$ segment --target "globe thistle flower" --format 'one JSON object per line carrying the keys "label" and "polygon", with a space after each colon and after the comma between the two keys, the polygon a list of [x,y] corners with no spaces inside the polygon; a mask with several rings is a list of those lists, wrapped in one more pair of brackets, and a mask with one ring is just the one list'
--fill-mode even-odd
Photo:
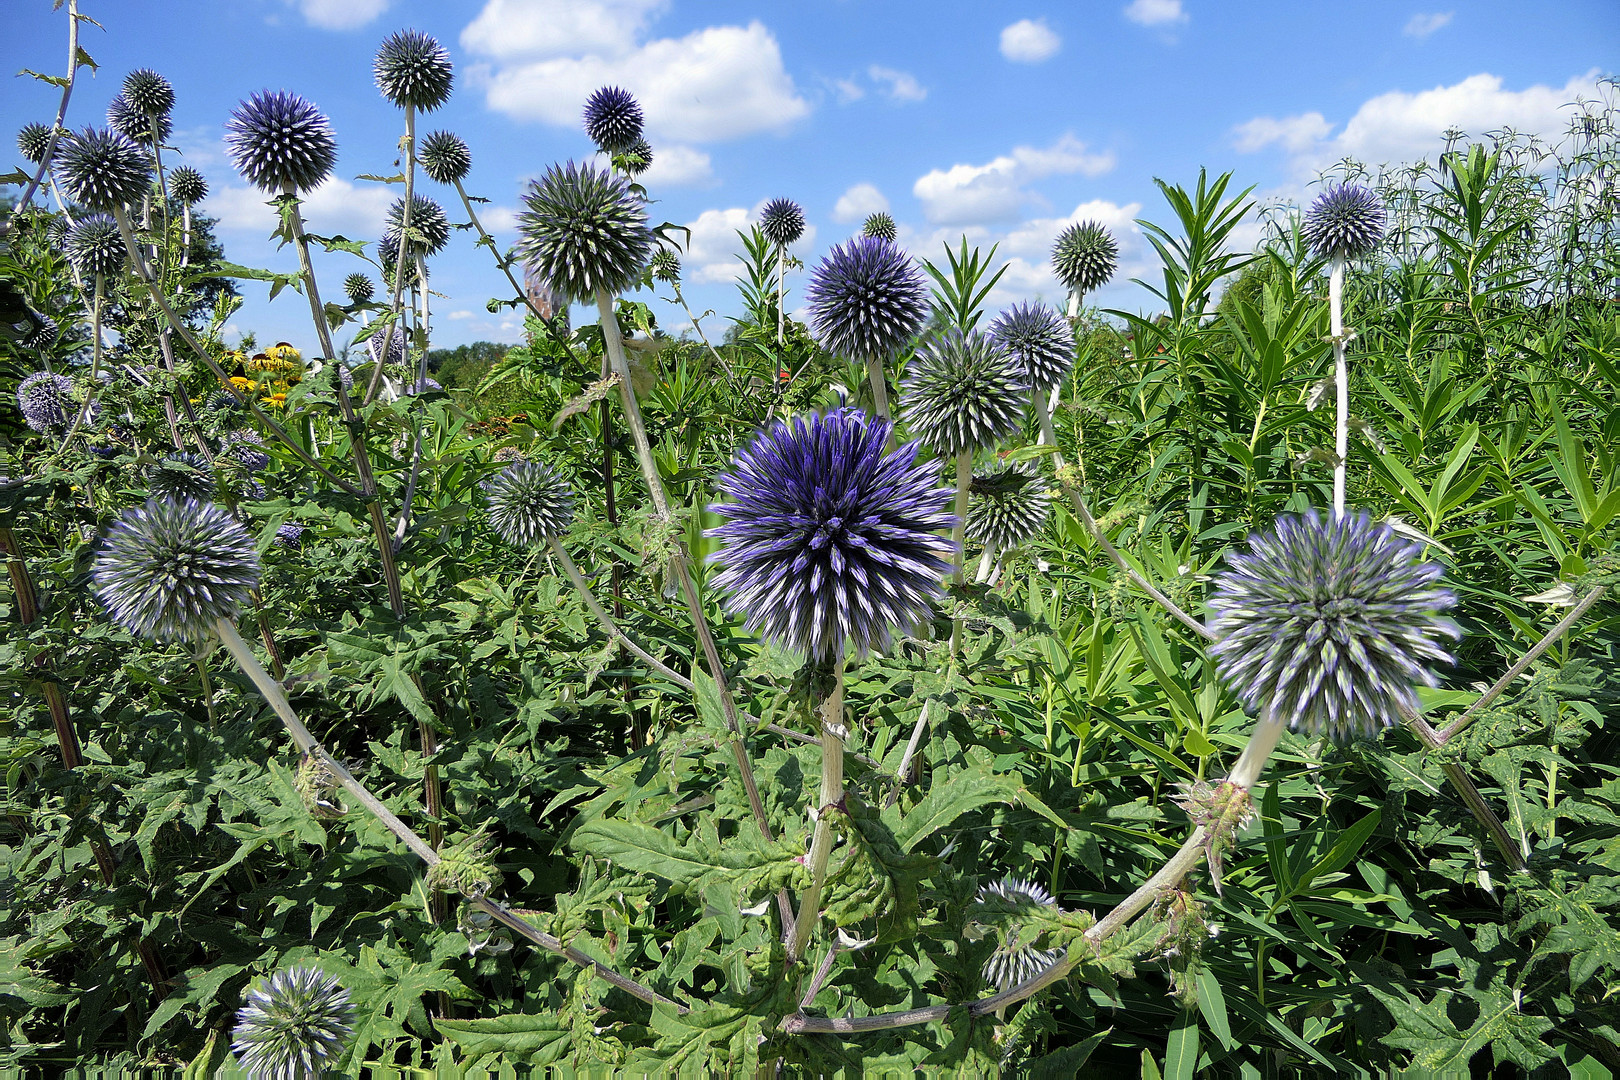
{"label": "globe thistle flower", "polygon": [[1378,196],[1367,188],[1358,185],[1342,184],[1333,186],[1317,197],[1304,219],[1301,234],[1313,252],[1323,257],[1337,259],[1357,258],[1370,253],[1383,237],[1386,220],[1385,210]]}
{"label": "globe thistle flower", "polygon": [[1017,358],[1023,367],[1026,379],[1036,393],[1045,394],[1062,382],[1074,364],[1076,351],[1073,330],[1066,320],[1050,306],[1038,303],[1020,303],[1004,312],[991,326],[990,335],[999,346]]}
{"label": "globe thistle flower", "polygon": [[90,128],[59,141],[53,165],[59,183],[67,197],[93,212],[110,212],[117,208],[139,202],[151,187],[152,159],[134,142],[116,131]]}
{"label": "globe thistle flower", "polygon": [[144,115],[167,117],[175,105],[175,95],[172,85],[164,76],[150,69],[138,69],[129,73],[124,80],[122,96],[135,111]]}
{"label": "globe thistle flower", "polygon": [[[1033,943],[1039,936],[1038,930],[1031,937],[1020,927],[1014,925],[1008,929],[983,968],[983,978],[1000,991],[1005,991],[1035,976],[1066,957],[1066,951],[1059,949],[1042,950],[1034,947]],[[1055,900],[1046,890],[1033,883],[1008,877],[980,888],[976,900],[981,907],[1001,911],[1034,907],[1057,908]]]}
{"label": "globe thistle flower", "polygon": [[156,466],[150,470],[147,479],[153,497],[178,501],[192,500],[205,503],[214,499],[217,489],[216,481],[209,463],[201,455],[189,452],[175,452],[169,454]]}
{"label": "globe thistle flower", "polygon": [[41,163],[50,144],[53,127],[39,122],[32,122],[25,125],[18,133],[17,142],[19,151],[26,160],[36,165]]}
{"label": "globe thistle flower", "polygon": [[65,252],[69,260],[82,275],[92,279],[97,276],[113,277],[121,271],[127,254],[119,229],[113,218],[104,213],[80,218],[70,229],[64,243]]}
{"label": "globe thistle flower", "polygon": [[639,176],[645,173],[652,165],[654,157],[652,148],[646,139],[642,137],[631,147],[618,156],[622,167],[632,176]]}
{"label": "globe thistle flower", "polygon": [[457,135],[448,131],[437,131],[430,134],[423,140],[417,156],[429,178],[440,184],[452,185],[464,178],[470,168],[470,151],[466,143]]}
{"label": "globe thistle flower", "polygon": [[372,363],[384,366],[395,366],[405,364],[407,356],[407,350],[404,330],[397,323],[380,332],[373,334],[367,341],[368,355]]}
{"label": "globe thistle flower", "polygon": [[236,487],[237,499],[251,501],[262,501],[267,498],[267,490],[264,484],[255,479],[247,478],[239,481]]}
{"label": "globe thistle flower", "polygon": [[584,126],[587,134],[603,151],[610,154],[627,152],[633,148],[641,138],[643,127],[643,113],[639,104],[628,91],[612,86],[601,88],[594,92],[587,101],[584,112]]}
{"label": "globe thistle flower", "polygon": [[565,532],[572,520],[575,499],[570,486],[561,474],[544,463],[521,461],[509,465],[492,479],[485,488],[489,506],[490,525],[502,539],[515,546],[525,547]]}
{"label": "globe thistle flower", "polygon": [[259,561],[254,543],[244,527],[221,507],[200,501],[154,498],[141,506],[124,511],[110,529],[93,563],[92,577],[97,595],[113,620],[132,633],[160,641],[201,641],[210,637],[215,620],[233,619],[259,583]]}
{"label": "globe thistle flower", "polygon": [[[381,267],[383,282],[388,289],[393,287],[400,246],[397,233],[387,232],[377,241],[377,257]],[[415,260],[407,258],[403,265],[403,288],[416,288],[420,283]]]}
{"label": "globe thistle flower", "polygon": [[231,458],[250,472],[260,472],[270,464],[270,457],[263,448],[265,442],[257,432],[245,428],[227,434],[223,440],[222,455]]}
{"label": "globe thistle flower", "polygon": [[531,182],[523,200],[527,208],[519,217],[518,252],[534,275],[570,300],[593,299],[599,290],[614,295],[636,284],[655,244],[648,226],[644,201],[630,190],[627,180],[590,164],[550,167],[542,179]]}
{"label": "globe thistle flower", "polygon": [[882,239],[893,243],[897,237],[897,226],[892,216],[884,211],[877,211],[868,216],[863,223],[862,235]]}
{"label": "globe thistle flower", "polygon": [[211,411],[221,411],[230,409],[237,404],[236,400],[228,391],[220,390],[209,394],[204,403],[206,408]]}
{"label": "globe thistle flower", "polygon": [[184,205],[194,205],[204,200],[208,194],[208,185],[200,172],[189,166],[180,166],[169,172],[169,192],[179,202]]}
{"label": "globe thistle flower", "polygon": [[806,221],[802,208],[790,199],[779,198],[768,201],[760,214],[760,230],[773,245],[785,248],[798,241],[805,231]]}
{"label": "globe thistle flower", "polygon": [[819,662],[833,661],[851,647],[859,657],[888,647],[896,631],[910,632],[927,617],[952,567],[954,545],[939,533],[952,527],[951,489],[938,486],[933,466],[918,462],[915,442],[886,453],[891,424],[846,407],[824,414],[778,422],[754,436],[715,483],[724,500],[709,508],[725,520],[706,534],[721,542],[711,560],[724,566],[713,582],[725,595],[726,609],[742,618],[751,632]]}
{"label": "globe thistle flower", "polygon": [[966,526],[966,538],[989,549],[1004,550],[1015,548],[1037,534],[1045,525],[1050,510],[1050,500],[1039,477],[1033,469],[1024,464],[1012,464],[973,476],[970,486],[970,500]]}
{"label": "globe thistle flower", "polygon": [[60,433],[70,425],[75,409],[71,396],[73,385],[71,380],[65,376],[50,372],[36,372],[24,378],[18,386],[17,395],[18,407],[28,427],[42,434]]}
{"label": "globe thistle flower", "polygon": [[302,538],[307,530],[306,526],[296,522],[287,522],[278,527],[276,534],[272,541],[276,546],[288,550],[296,551],[301,549]]}
{"label": "globe thistle flower", "polygon": [[348,275],[343,281],[343,290],[351,303],[356,305],[371,301],[375,294],[375,284],[366,274],[356,272]]}
{"label": "globe thistle flower", "polygon": [[238,172],[263,191],[279,194],[289,184],[295,192],[308,192],[321,184],[329,175],[336,161],[336,142],[330,122],[313,103],[286,91],[261,91],[238,105],[226,124],[228,151]]}
{"label": "globe thistle flower", "polygon": [[[411,200],[408,227],[410,233],[406,247],[407,259],[436,255],[448,243],[451,227],[443,208],[433,199],[414,193]],[[405,200],[401,198],[394,201],[387,213],[388,233],[397,239],[400,235],[405,209]]]}
{"label": "globe thistle flower", "polygon": [[678,284],[681,276],[681,262],[676,252],[662,248],[653,254],[651,261],[651,266],[653,277],[668,284]]}
{"label": "globe thistle flower", "polygon": [[335,977],[312,967],[296,967],[279,971],[249,992],[232,1031],[232,1047],[242,1068],[251,1076],[282,1080],[305,1080],[321,1076],[341,1058],[352,1036],[355,1010],[348,993]]}
{"label": "globe thistle flower", "polygon": [[1030,390],[1019,360],[982,333],[964,335],[954,330],[923,342],[909,366],[903,384],[904,413],[909,429],[937,454],[949,457],[991,447],[1019,430]]}
{"label": "globe thistle flower", "polygon": [[110,99],[107,111],[107,122],[113,130],[139,143],[164,142],[172,132],[172,124],[167,114],[149,115],[138,110],[120,95]]}
{"label": "globe thistle flower", "polygon": [[414,29],[406,29],[389,36],[379,48],[374,60],[374,73],[377,86],[388,100],[399,108],[412,108],[426,112],[434,111],[448,99],[453,85],[453,70],[448,52],[435,38]]}
{"label": "globe thistle flower", "polygon": [[816,268],[806,291],[811,327],[822,344],[832,352],[850,358],[887,358],[897,353],[917,334],[928,312],[928,295],[923,276],[904,251],[887,239],[863,236],[834,247]]}
{"label": "globe thistle flower", "polygon": [[406,388],[405,393],[412,395],[418,395],[431,392],[439,392],[443,390],[442,385],[435,379],[430,376],[425,376],[414,381]]}
{"label": "globe thistle flower", "polygon": [[1118,263],[1118,245],[1103,226],[1095,221],[1072,224],[1059,234],[1052,249],[1052,261],[1058,277],[1072,293],[1089,293],[1106,283],[1115,273]]}
{"label": "globe thistle flower", "polygon": [[1441,585],[1443,567],[1421,560],[1421,545],[1361,512],[1324,521],[1312,510],[1302,517],[1278,517],[1272,530],[1252,535],[1247,553],[1228,553],[1228,568],[1218,575],[1209,601],[1217,674],[1251,711],[1264,707],[1294,730],[1322,734],[1341,744],[1359,736],[1373,736],[1398,722],[1402,708],[1417,711],[1416,684],[1438,685],[1428,663],[1453,660],[1438,639],[1461,635],[1456,623],[1440,614],[1455,604],[1455,594]]}
{"label": "globe thistle flower", "polygon": [[59,328],[56,320],[47,315],[38,314],[38,325],[19,342],[24,348],[37,349],[46,349],[57,342],[59,335]]}

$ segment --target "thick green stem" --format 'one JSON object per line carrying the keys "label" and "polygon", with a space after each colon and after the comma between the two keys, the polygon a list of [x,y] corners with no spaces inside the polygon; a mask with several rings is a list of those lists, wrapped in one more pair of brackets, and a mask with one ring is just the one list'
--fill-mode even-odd
{"label": "thick green stem", "polygon": [[844,665],[841,657],[835,664],[832,687],[819,706],[822,753],[821,779],[815,826],[809,856],[812,883],[802,895],[799,910],[787,948],[787,961],[793,963],[803,956],[812,931],[819,919],[820,905],[832,843],[835,815],[843,813],[844,788],[843,775],[844,741],[848,733],[844,717]]}
{"label": "thick green stem", "polygon": [[1348,379],[1342,306],[1345,271],[1345,260],[1337,256],[1332,262],[1330,274],[1330,332],[1332,337],[1335,366],[1336,405],[1335,458],[1333,492],[1334,516],[1338,518],[1344,516],[1347,472],[1349,417]]}
{"label": "thick green stem", "polygon": [[[951,541],[954,548],[956,565],[954,581],[958,588],[964,586],[966,581],[965,568],[966,559],[965,532],[972,476],[973,452],[969,449],[958,452],[956,463],[956,491]],[[950,655],[954,659],[960,648],[964,621],[958,616],[953,618]]]}

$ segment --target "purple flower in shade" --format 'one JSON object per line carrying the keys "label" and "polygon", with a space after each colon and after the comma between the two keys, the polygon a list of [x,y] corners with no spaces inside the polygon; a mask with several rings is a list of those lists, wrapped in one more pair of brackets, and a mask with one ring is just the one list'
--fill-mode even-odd
{"label": "purple flower in shade", "polygon": [[237,170],[254,185],[267,192],[278,194],[289,184],[297,192],[307,192],[320,185],[329,175],[336,161],[336,143],[330,123],[314,104],[292,93],[281,91],[260,91],[238,106],[226,123],[228,151]]}
{"label": "purple flower in shade", "polygon": [[93,280],[96,276],[113,277],[121,271],[126,257],[126,250],[118,227],[113,218],[103,213],[80,218],[69,230],[64,242],[65,252],[69,260],[84,276]]}
{"label": "purple flower in shade", "polygon": [[406,388],[405,393],[412,395],[418,395],[431,392],[439,392],[443,390],[442,385],[435,379],[430,376],[425,376],[420,379],[412,382],[410,386]]}
{"label": "purple flower in shade", "polygon": [[279,971],[249,992],[232,1031],[232,1047],[242,1068],[250,1077],[277,1080],[315,1080],[337,1064],[352,1037],[356,1011],[348,992],[335,977],[312,967],[296,967]]}
{"label": "purple flower in shade", "polygon": [[121,95],[110,99],[107,111],[107,122],[112,129],[139,143],[149,143],[156,139],[159,143],[167,140],[173,128],[167,114],[159,114],[155,117],[139,111]]}
{"label": "purple flower in shade", "polygon": [[805,231],[806,221],[802,208],[790,199],[778,198],[769,201],[762,210],[760,218],[760,228],[770,242],[779,247],[787,247],[798,241]]}
{"label": "purple flower in shade", "polygon": [[124,80],[122,96],[131,108],[144,115],[167,117],[173,109],[176,99],[172,85],[164,76],[150,69],[138,69],[129,73]]}
{"label": "purple flower in shade", "polygon": [[258,472],[268,467],[270,460],[269,456],[263,448],[264,444],[262,437],[256,432],[244,429],[228,433],[223,440],[222,454],[231,458],[250,472]]}
{"label": "purple flower in shade", "polygon": [[287,522],[278,527],[273,543],[284,549],[296,551],[301,549],[302,538],[307,528],[298,522]]}
{"label": "purple flower in shade", "polygon": [[1340,184],[1329,188],[1315,200],[1304,218],[1302,234],[1310,248],[1319,256],[1337,259],[1357,258],[1370,253],[1383,237],[1386,220],[1385,210],[1377,194],[1360,185]]}
{"label": "purple flower in shade", "polygon": [[166,456],[162,462],[150,469],[147,479],[149,489],[155,498],[180,501],[189,500],[208,502],[214,499],[217,489],[216,481],[209,463],[201,455],[188,452],[175,452]]}
{"label": "purple flower in shade", "polygon": [[1032,468],[1023,464],[1012,464],[974,475],[970,485],[970,500],[964,535],[970,540],[997,551],[1015,548],[1038,533],[1044,526],[1049,513],[1050,501],[1042,481]]}
{"label": "purple flower in shade", "polygon": [[903,412],[910,431],[937,454],[953,457],[961,453],[990,448],[1020,429],[1030,390],[1020,361],[986,336],[976,332],[966,335],[953,331],[925,340],[908,366],[903,384]]}
{"label": "purple flower in shade", "polygon": [[952,489],[939,486],[932,463],[918,463],[916,443],[886,453],[891,424],[845,407],[825,414],[778,422],[756,434],[715,482],[724,501],[709,507],[725,521],[707,534],[721,542],[711,560],[724,566],[713,582],[725,593],[727,610],[741,617],[752,632],[820,662],[829,662],[851,647],[859,657],[888,647],[896,631],[910,632],[927,617],[953,565],[954,545],[941,533],[952,527]]}
{"label": "purple flower in shade", "polygon": [[806,292],[811,326],[818,340],[833,353],[852,359],[887,359],[900,351],[917,333],[928,313],[928,292],[921,272],[901,248],[882,238],[863,236],[834,247],[815,269]]}
{"label": "purple flower in shade", "polygon": [[424,171],[429,178],[440,184],[451,185],[464,178],[470,168],[470,151],[465,141],[450,131],[437,131],[428,135],[422,142],[418,156]]}
{"label": "purple flower in shade", "polygon": [[507,542],[515,546],[525,547],[564,533],[572,520],[575,500],[571,487],[561,474],[544,463],[519,460],[508,466],[484,485],[492,528]]}
{"label": "purple flower in shade", "polygon": [[527,209],[519,215],[518,253],[535,277],[572,300],[594,300],[598,289],[613,295],[637,284],[654,248],[653,233],[648,226],[645,202],[631,190],[626,179],[588,164],[581,166],[569,161],[566,166],[551,166],[540,180],[532,181],[523,199]]}
{"label": "purple flower in shade", "polygon": [[29,428],[42,434],[60,433],[71,424],[75,409],[71,398],[72,380],[62,375],[50,372],[36,372],[23,379],[17,390],[18,408]]}
{"label": "purple flower in shade", "polygon": [[628,91],[612,86],[601,88],[594,92],[587,101],[584,112],[584,127],[589,137],[607,154],[623,153],[634,148],[642,136],[643,114],[641,107]]}
{"label": "purple flower in shade", "polygon": [[21,340],[20,344],[25,348],[38,349],[46,349],[55,344],[59,336],[59,327],[56,321],[48,315],[38,314],[39,321],[37,326]]}
{"label": "purple flower in shade", "polygon": [[[386,232],[377,242],[377,258],[381,268],[383,280],[386,286],[392,290],[400,247],[398,233]],[[415,260],[407,256],[403,264],[403,280],[405,288],[415,288],[420,283]]]}
{"label": "purple flower in shade", "polygon": [[877,211],[867,217],[863,223],[862,235],[878,238],[892,242],[896,240],[898,231],[897,226],[892,216],[884,211]]}
{"label": "purple flower in shade", "polygon": [[400,108],[410,107],[426,112],[434,111],[449,98],[453,83],[453,69],[448,52],[435,38],[413,29],[393,33],[381,44],[374,60],[374,74],[377,86],[391,103]]}
{"label": "purple flower in shade", "polygon": [[405,334],[401,326],[395,324],[378,333],[374,333],[366,342],[369,358],[372,363],[386,366],[403,364],[407,357]]}
{"label": "purple flower in shade", "polygon": [[1266,707],[1296,730],[1325,735],[1341,744],[1359,736],[1372,737],[1399,722],[1402,710],[1417,711],[1416,684],[1438,685],[1428,663],[1453,660],[1438,639],[1461,635],[1458,626],[1441,613],[1455,605],[1455,595],[1441,584],[1443,567],[1421,560],[1421,546],[1361,512],[1326,521],[1312,511],[1301,517],[1278,517],[1272,530],[1251,536],[1247,553],[1227,553],[1228,568],[1217,575],[1209,602],[1217,674],[1251,711]]}
{"label": "purple flower in shade", "polygon": [[1095,221],[1072,224],[1059,234],[1052,249],[1052,262],[1058,277],[1072,293],[1091,293],[1110,279],[1118,267],[1118,245],[1104,227]]}
{"label": "purple flower in shade", "polygon": [[36,165],[41,163],[50,144],[52,129],[49,125],[37,122],[29,122],[18,132],[17,143],[19,150],[26,160]]}
{"label": "purple flower in shade", "polygon": [[93,212],[110,212],[124,206],[138,203],[150,189],[153,165],[150,156],[136,143],[120,133],[105,129],[87,129],[69,137],[60,137],[53,165],[58,181],[68,198]]}
{"label": "purple flower in shade", "polygon": [[1002,313],[990,328],[991,337],[1004,349],[1017,357],[1033,390],[1038,393],[1047,393],[1064,379],[1074,364],[1076,352],[1073,328],[1059,313],[1047,305],[1039,303],[1020,303]]}
{"label": "purple flower in shade", "polygon": [[200,172],[189,166],[181,166],[174,169],[169,175],[169,189],[172,196],[183,205],[195,205],[207,197],[208,185]]}
{"label": "purple flower in shade", "polygon": [[[412,194],[409,223],[410,241],[406,247],[407,258],[435,255],[448,243],[451,227],[444,210],[435,200],[418,194]],[[404,217],[405,199],[395,199],[387,213],[388,235],[398,238]]]}
{"label": "purple flower in shade", "polygon": [[95,592],[113,620],[132,633],[160,641],[199,641],[210,637],[215,620],[233,618],[259,583],[259,562],[255,544],[245,529],[224,509],[208,503],[157,498],[123,512],[110,529],[91,567]]}

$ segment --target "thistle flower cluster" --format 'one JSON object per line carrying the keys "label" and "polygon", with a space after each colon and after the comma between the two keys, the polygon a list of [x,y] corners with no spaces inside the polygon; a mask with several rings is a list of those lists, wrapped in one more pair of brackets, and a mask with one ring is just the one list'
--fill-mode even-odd
{"label": "thistle flower cluster", "polygon": [[588,98],[584,111],[584,127],[587,134],[600,149],[609,154],[622,153],[632,150],[642,138],[644,118],[640,105],[629,92],[618,87],[609,86],[598,89]]}
{"label": "thistle flower cluster", "polygon": [[261,436],[255,431],[243,429],[227,434],[223,441],[222,453],[235,461],[250,472],[258,472],[268,467],[270,460],[269,456],[263,448],[264,442]]}
{"label": "thistle flower cluster", "polygon": [[71,422],[74,411],[71,395],[73,383],[70,379],[60,374],[49,372],[37,372],[26,377],[18,386],[17,395],[18,408],[29,428],[42,434],[61,433]]}
{"label": "thistle flower cluster", "polygon": [[131,108],[142,115],[167,117],[171,113],[176,101],[175,93],[171,84],[164,76],[150,69],[138,69],[125,76],[121,95]]}
{"label": "thistle flower cluster", "polygon": [[1039,533],[1045,524],[1050,510],[1050,499],[1039,476],[1032,467],[1022,464],[1012,464],[973,476],[970,485],[970,497],[965,533],[969,540],[995,550],[1010,550]]}
{"label": "thistle flower cluster", "polygon": [[448,131],[435,131],[424,138],[417,156],[429,178],[440,184],[453,185],[463,178],[470,169],[470,148],[458,135]]}
{"label": "thistle flower cluster", "polygon": [[1217,674],[1251,711],[1264,707],[1295,730],[1324,735],[1342,744],[1356,737],[1376,735],[1399,722],[1402,711],[1417,711],[1416,684],[1438,685],[1429,663],[1453,660],[1438,639],[1461,635],[1456,623],[1441,614],[1455,604],[1455,594],[1441,585],[1443,567],[1421,560],[1421,546],[1361,512],[1325,520],[1312,511],[1301,517],[1278,517],[1272,530],[1252,536],[1247,553],[1228,553],[1228,568],[1217,576],[1209,604]]}
{"label": "thistle flower cluster", "polygon": [[542,462],[518,461],[508,466],[487,483],[485,490],[488,501],[490,524],[501,538],[514,546],[525,547],[566,531],[573,518],[574,497],[571,487],[560,473]]}
{"label": "thistle flower cluster", "polygon": [[645,138],[640,138],[632,147],[615,156],[615,163],[632,176],[638,176],[646,172],[652,165],[654,158],[652,147]]}
{"label": "thistle flower cluster", "polygon": [[[377,241],[377,256],[381,269],[384,283],[389,289],[393,287],[400,248],[398,233],[387,232]],[[420,286],[421,282],[414,259],[408,257],[404,262],[401,276],[404,288],[414,288]]]}
{"label": "thistle flower cluster", "polygon": [[104,213],[80,218],[70,229],[64,242],[65,254],[81,275],[93,279],[97,276],[113,277],[123,268],[126,251],[117,223]]}
{"label": "thistle flower cluster", "polygon": [[34,329],[21,339],[20,343],[24,348],[37,349],[46,349],[57,342],[59,335],[59,327],[55,319],[47,315],[37,313],[38,323]]}
{"label": "thistle flower cluster", "polygon": [[877,211],[868,216],[863,223],[862,236],[875,237],[892,242],[897,239],[897,226],[892,216],[884,211]]}
{"label": "thistle flower cluster", "polygon": [[435,200],[418,194],[412,194],[408,224],[404,223],[405,201],[402,197],[394,201],[387,213],[388,235],[398,238],[402,233],[402,227],[409,232],[406,245],[407,259],[436,255],[448,243],[451,227],[444,209]]}
{"label": "thistle flower cluster", "polygon": [[517,249],[532,274],[571,300],[592,300],[599,290],[613,295],[637,284],[654,246],[643,200],[631,191],[627,180],[589,164],[564,166],[551,166],[540,180],[531,182],[523,200],[527,208],[519,217],[519,240]]}
{"label": "thistle flower cluster", "polygon": [[909,429],[937,454],[951,456],[992,447],[1020,429],[1030,390],[1019,360],[985,335],[976,332],[965,335],[956,330],[925,340],[910,363],[903,384],[903,410]]}
{"label": "thistle flower cluster", "polygon": [[724,501],[709,507],[724,523],[706,533],[720,542],[711,560],[724,566],[713,582],[724,593],[726,607],[758,635],[824,664],[852,649],[860,657],[888,647],[896,631],[911,632],[928,616],[954,563],[955,545],[939,533],[952,527],[952,489],[938,486],[933,466],[918,462],[916,443],[886,452],[891,425],[849,407],[824,414],[778,422],[754,436],[715,483]]}
{"label": "thistle flower cluster", "polygon": [[51,142],[52,126],[37,122],[30,122],[18,131],[17,142],[19,151],[28,162],[37,165],[42,162]]}
{"label": "thistle flower cluster", "polygon": [[[1005,991],[1039,974],[1066,956],[1064,949],[1037,949],[1033,943],[1039,936],[1039,930],[1028,937],[1022,927],[1012,925],[983,966],[983,978],[1000,991]],[[980,887],[976,899],[981,907],[1006,908],[1057,907],[1055,899],[1039,885],[1010,877]]]}
{"label": "thistle flower cluster", "polygon": [[1001,314],[990,328],[990,335],[995,342],[1018,359],[1032,388],[1036,393],[1045,394],[1062,382],[1074,364],[1076,352],[1073,328],[1056,310],[1042,303],[1019,303]]}
{"label": "thistle flower cluster", "polygon": [[1329,188],[1315,200],[1305,216],[1301,232],[1309,247],[1319,256],[1335,259],[1357,258],[1370,253],[1383,237],[1386,220],[1385,210],[1378,196],[1366,187],[1349,184],[1340,184]]}
{"label": "thistle flower cluster", "polygon": [[679,257],[674,251],[665,248],[661,248],[653,254],[650,262],[653,277],[668,284],[676,284],[680,281],[681,271],[681,263]]}
{"label": "thistle flower cluster", "polygon": [[95,592],[113,620],[132,633],[160,641],[200,641],[208,638],[217,619],[233,619],[259,583],[259,562],[254,542],[245,529],[223,508],[198,501],[155,498],[141,506],[124,511],[110,529],[91,568]]}
{"label": "thistle flower cluster", "polygon": [[172,124],[167,113],[152,115],[138,110],[121,94],[108,101],[107,122],[113,130],[139,143],[164,142],[172,132]]}
{"label": "thistle flower cluster", "polygon": [[1072,224],[1059,234],[1052,249],[1052,261],[1057,275],[1067,288],[1076,293],[1088,293],[1103,285],[1113,276],[1118,264],[1118,245],[1104,227],[1096,221]]}
{"label": "thistle flower cluster", "polygon": [[261,91],[238,105],[226,124],[228,151],[237,170],[254,185],[267,192],[278,193],[289,186],[296,192],[309,192],[328,177],[336,161],[336,142],[330,122],[313,103],[286,91]]}
{"label": "thistle flower cluster", "polygon": [[68,198],[93,212],[109,212],[124,206],[138,203],[150,188],[153,167],[149,155],[132,140],[114,130],[90,128],[59,141],[53,165],[59,184]]}
{"label": "thistle flower cluster", "polygon": [[918,332],[928,312],[927,288],[921,273],[904,251],[887,239],[863,235],[833,248],[814,270],[806,293],[811,328],[823,346],[842,357],[887,359],[900,351]]}
{"label": "thistle flower cluster", "polygon": [[172,196],[183,205],[194,205],[206,199],[209,190],[205,179],[195,168],[182,165],[171,171],[169,175],[169,189]]}
{"label": "thistle flower cluster", "polygon": [[369,277],[364,274],[356,272],[348,275],[343,281],[343,289],[351,304],[358,304],[371,301],[375,294],[375,284]]}
{"label": "thistle flower cluster", "polygon": [[147,478],[149,488],[153,496],[181,501],[189,499],[204,502],[211,501],[216,496],[217,484],[209,463],[201,455],[189,452],[175,452],[169,454],[156,466],[151,469]]}
{"label": "thistle flower cluster", "polygon": [[453,83],[453,70],[448,51],[434,38],[413,28],[391,34],[379,48],[374,60],[374,76],[378,88],[391,103],[400,108],[412,108],[426,112],[434,111],[449,98]]}
{"label": "thistle flower cluster", "polygon": [[340,1059],[352,1036],[355,1010],[347,991],[335,977],[312,967],[296,967],[279,971],[249,992],[232,1031],[232,1047],[241,1066],[250,1076],[292,1080],[311,1080],[321,1076]]}
{"label": "thistle flower cluster", "polygon": [[407,358],[406,340],[403,328],[396,323],[381,332],[372,335],[367,341],[368,354],[371,362],[385,367],[404,364]]}
{"label": "thistle flower cluster", "polygon": [[805,231],[806,221],[802,208],[790,199],[778,198],[768,201],[760,213],[760,230],[774,246],[785,248],[798,241]]}

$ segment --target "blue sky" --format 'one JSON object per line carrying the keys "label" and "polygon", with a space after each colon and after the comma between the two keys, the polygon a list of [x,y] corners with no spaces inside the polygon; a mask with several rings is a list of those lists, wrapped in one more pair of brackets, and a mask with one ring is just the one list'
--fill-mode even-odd
{"label": "blue sky", "polygon": [[[386,33],[413,26],[442,40],[456,64],[456,92],[444,108],[418,121],[418,135],[448,127],[472,146],[468,192],[491,200],[479,213],[510,244],[523,184],[552,163],[593,153],[577,121],[585,97],[600,84],[625,85],[644,102],[656,164],[646,178],[654,219],[691,226],[687,297],[715,335],[736,307],[736,233],[768,198],[786,195],[804,205],[811,228],[794,251],[811,265],[874,209],[889,209],[912,253],[940,260],[944,243],[965,235],[1011,265],[992,304],[1061,296],[1045,259],[1052,237],[1071,220],[1100,219],[1121,240],[1123,272],[1088,302],[1141,310],[1152,298],[1129,278],[1149,273],[1148,249],[1132,219],[1168,220],[1152,178],[1192,184],[1200,166],[1229,171],[1263,198],[1307,198],[1317,170],[1347,154],[1372,163],[1432,156],[1446,127],[1478,133],[1509,126],[1557,139],[1569,100],[1593,95],[1620,55],[1620,9],[1613,1],[1300,3],[1269,0],[1119,0],[1031,3],[685,0],[84,0],[82,8],[107,29],[86,25],[82,44],[102,68],[74,91],[69,125],[98,124],[128,70],[151,66],[171,78],[178,95],[173,143],[206,177],[228,258],[251,265],[293,270],[294,257],[267,240],[272,214],[231,169],[220,138],[230,109],[256,89],[289,89],[312,99],[332,118],[341,149],[335,178],[306,203],[312,230],[374,240],[396,189],[354,179],[362,173],[390,173],[403,121],[373,86],[370,59]],[[468,232],[432,263],[436,345],[521,338],[518,320],[484,311],[505,282]],[[45,0],[10,0],[0,55],[10,69],[58,70],[64,61],[66,16]],[[308,307],[290,291],[269,304],[263,284],[242,283],[247,301],[229,330],[309,345]],[[12,130],[55,114],[56,91],[20,77],[0,100],[0,119]],[[317,255],[323,290],[335,297],[343,275],[366,267],[349,255]],[[664,326],[679,331],[686,317],[661,297],[651,301]],[[464,220],[453,191],[418,180],[458,220]],[[806,279],[790,274],[792,311]]]}

